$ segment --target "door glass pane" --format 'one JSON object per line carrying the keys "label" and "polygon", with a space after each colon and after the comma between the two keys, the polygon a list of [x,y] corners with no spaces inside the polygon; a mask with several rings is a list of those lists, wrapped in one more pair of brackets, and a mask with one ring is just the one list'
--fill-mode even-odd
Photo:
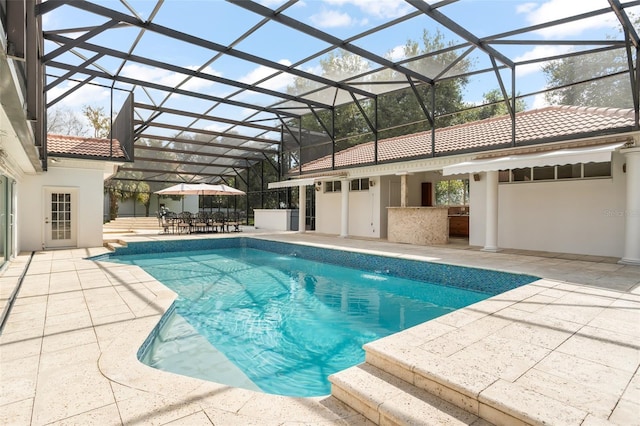
{"label": "door glass pane", "polygon": [[58,193],[56,194],[52,194],[51,203],[51,236],[52,240],[71,239],[71,193]]}

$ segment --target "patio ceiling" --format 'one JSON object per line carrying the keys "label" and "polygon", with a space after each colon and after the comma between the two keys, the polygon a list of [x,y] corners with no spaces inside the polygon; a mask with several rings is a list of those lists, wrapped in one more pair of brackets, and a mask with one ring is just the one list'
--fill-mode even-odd
{"label": "patio ceiling", "polygon": [[[89,106],[96,95],[108,92],[108,110],[118,110],[128,95],[133,93],[133,136],[136,162],[121,166],[120,179],[134,178],[151,182],[220,182],[277,153],[289,120],[347,103],[373,99],[386,92],[465,77],[480,85],[488,75],[506,98],[517,92],[523,99],[540,93],[538,89],[528,93],[529,69],[555,59],[619,49],[627,52],[629,59],[628,77],[633,91],[633,105],[638,115],[638,82],[637,65],[640,40],[631,20],[640,13],[640,1],[604,0],[584,1],[569,14],[546,21],[531,21],[529,26],[515,27],[506,19],[494,20],[497,12],[507,7],[504,1],[477,2],[462,0],[382,2],[397,11],[346,29],[338,26],[323,27],[305,11],[305,3],[296,0],[259,2],[240,0],[216,1],[114,0],[96,1],[50,0],[35,6],[43,25],[46,108],[52,108],[81,93]],[[422,39],[422,30],[441,33],[449,45],[439,50],[413,56],[391,54],[401,41]],[[357,72],[322,73],[318,62],[342,55],[346,51],[367,65]],[[588,39],[556,29],[591,25],[596,20],[609,26]],[[446,52],[456,52],[458,58],[473,58],[471,68],[458,67],[458,59],[445,64],[431,59]],[[482,5],[482,16],[470,16],[464,10],[473,3]],[[516,0],[508,3],[512,10],[524,10],[531,2]],[[337,2],[326,2],[327,8]]]}

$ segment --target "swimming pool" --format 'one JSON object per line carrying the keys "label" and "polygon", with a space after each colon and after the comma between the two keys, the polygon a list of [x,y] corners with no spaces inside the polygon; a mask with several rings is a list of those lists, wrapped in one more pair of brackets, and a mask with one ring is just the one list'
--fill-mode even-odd
{"label": "swimming pool", "polygon": [[[178,294],[178,299],[139,351],[139,358],[147,364],[161,369],[231,385],[288,396],[315,396],[329,394],[330,388],[327,377],[333,373],[364,361],[363,344],[535,280],[530,276],[401,259],[248,238],[229,239],[172,241],[153,243],[133,243],[107,258],[112,261],[139,265]],[[417,277],[426,277],[429,282],[417,281]],[[347,265],[358,265],[357,270]]]}

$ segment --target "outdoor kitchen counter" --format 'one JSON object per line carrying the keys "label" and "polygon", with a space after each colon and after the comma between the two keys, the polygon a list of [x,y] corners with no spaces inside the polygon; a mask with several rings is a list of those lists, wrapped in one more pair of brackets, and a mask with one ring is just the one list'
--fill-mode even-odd
{"label": "outdoor kitchen counter", "polygon": [[449,229],[448,207],[388,207],[388,228],[387,237],[389,242],[396,242],[423,245],[444,244],[448,243]]}

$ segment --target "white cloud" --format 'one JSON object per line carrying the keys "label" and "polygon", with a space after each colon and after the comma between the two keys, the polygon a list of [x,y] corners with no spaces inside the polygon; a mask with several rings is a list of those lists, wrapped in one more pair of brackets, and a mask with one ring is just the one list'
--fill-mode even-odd
{"label": "white cloud", "polygon": [[[549,0],[539,5],[530,3],[524,4],[517,8],[517,12],[525,14],[525,18],[529,24],[535,25],[560,19],[600,9],[606,7],[607,3],[602,0],[582,0],[578,1],[556,0]],[[613,20],[606,19],[601,16],[594,17],[547,28],[538,31],[536,32],[546,38],[557,37],[564,37],[578,35],[593,29],[608,28],[613,28],[615,24]]]}
{"label": "white cloud", "polygon": [[[537,46],[531,50],[519,56],[514,58],[514,62],[518,62],[538,59],[557,55],[569,52],[572,49],[568,46],[557,46]],[[539,62],[517,67],[517,76],[520,77],[542,71],[541,68],[548,62]]]}
{"label": "white cloud", "polygon": [[[159,68],[149,67],[136,64],[127,64],[122,71],[122,75],[138,79],[144,76],[144,79],[156,83],[170,87],[176,87],[185,80],[188,76],[184,74],[173,72]],[[214,85],[214,81],[193,77],[179,87],[182,89],[193,91],[202,91]],[[212,75],[221,75],[211,67],[207,67],[201,72]],[[192,70],[196,70],[200,67],[194,66],[185,67]]]}
{"label": "white cloud", "polygon": [[529,13],[534,9],[536,8],[538,4],[536,3],[531,2],[529,3],[525,3],[521,4],[516,7],[516,12],[519,13]]}
{"label": "white cloud", "polygon": [[283,4],[283,0],[260,0],[259,3],[265,7],[274,8],[281,6]]}
{"label": "white cloud", "polygon": [[[90,105],[94,107],[103,107],[105,111],[109,110],[108,100],[110,99],[110,91],[106,88],[90,84],[86,84],[72,93],[54,105],[62,107],[66,107],[73,110],[78,110],[85,105]],[[77,86],[78,83],[67,81],[51,89],[47,93],[47,101],[51,102],[71,89]]]}
{"label": "white cloud", "polygon": [[[272,90],[283,90],[289,85],[293,83],[293,75],[286,73],[282,73],[274,77],[269,79],[259,84],[258,86]],[[277,71],[275,69],[264,66],[259,66],[247,74],[239,79],[239,81],[249,84],[253,84],[273,74]],[[291,65],[290,60],[280,60],[279,63],[287,66]]]}
{"label": "white cloud", "polygon": [[312,23],[316,26],[320,28],[325,28],[348,27],[354,24],[354,22],[350,16],[346,13],[342,13],[334,10],[324,10],[319,13],[311,16],[310,19]]}
{"label": "white cloud", "polygon": [[392,49],[391,50],[387,55],[388,59],[392,61],[398,61],[402,60],[406,58],[405,53],[405,46],[403,45],[401,46],[397,46]]}
{"label": "white cloud", "polygon": [[545,98],[545,94],[538,94],[534,96],[534,99],[531,108],[534,109],[538,109],[546,107],[550,105]]}
{"label": "white cloud", "polygon": [[220,123],[215,123],[204,127],[204,130],[212,131],[217,132],[221,132],[227,129],[228,129],[229,125],[227,124],[224,125]]}
{"label": "white cloud", "polygon": [[408,4],[401,0],[324,0],[325,3],[337,6],[352,5],[357,7],[365,14],[379,18],[394,18],[406,14],[411,8]]}

